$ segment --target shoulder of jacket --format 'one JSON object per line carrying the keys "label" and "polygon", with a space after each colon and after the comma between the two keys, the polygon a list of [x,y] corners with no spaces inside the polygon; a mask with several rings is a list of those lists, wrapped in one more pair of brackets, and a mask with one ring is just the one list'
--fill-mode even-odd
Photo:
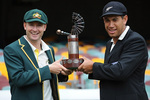
{"label": "shoulder of jacket", "polygon": [[19,44],[18,41],[18,40],[15,41],[7,45],[4,49],[7,48],[14,48],[20,45],[17,44]]}

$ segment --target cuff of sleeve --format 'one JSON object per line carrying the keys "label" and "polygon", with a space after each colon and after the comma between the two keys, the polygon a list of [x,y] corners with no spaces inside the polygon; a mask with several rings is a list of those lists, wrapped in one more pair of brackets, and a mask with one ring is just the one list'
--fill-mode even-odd
{"label": "cuff of sleeve", "polygon": [[95,62],[93,65],[93,69],[91,74],[89,74],[88,78],[91,79],[93,79],[94,67],[95,67],[94,64],[95,66]]}
{"label": "cuff of sleeve", "polygon": [[97,65],[96,61],[93,65],[93,71],[92,69],[93,73],[89,74],[88,78],[90,79],[94,79],[95,77],[94,76],[95,70],[98,70],[94,68],[96,68],[96,63]]}
{"label": "cuff of sleeve", "polygon": [[37,72],[39,70],[38,74],[39,76],[39,81],[40,83],[45,80],[50,80],[52,78],[49,68],[48,64],[47,66],[46,66],[42,68],[37,69]]}

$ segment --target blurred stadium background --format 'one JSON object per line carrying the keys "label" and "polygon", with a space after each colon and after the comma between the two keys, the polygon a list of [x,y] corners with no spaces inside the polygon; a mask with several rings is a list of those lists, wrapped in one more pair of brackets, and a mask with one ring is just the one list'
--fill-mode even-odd
{"label": "blurred stadium background", "polygon": [[[86,100],[85,98],[88,97],[88,99],[91,100],[98,100],[93,98],[99,98],[99,85],[98,87],[99,81],[95,80],[90,80],[88,79],[88,75],[81,72],[75,71],[77,72],[73,72],[70,76],[69,74],[69,78],[68,82],[60,82],[59,84],[60,94],[61,97],[65,96],[61,94],[67,93],[66,95],[69,97],[66,97],[71,99],[61,99],[64,100],[74,100],[70,98],[73,95],[68,95],[68,93],[75,93],[73,94],[79,93],[84,94],[84,95],[81,95],[80,98],[84,98],[84,100]],[[79,41],[79,55],[80,57],[84,56],[89,58],[90,59],[95,62],[99,62],[103,63],[104,62],[104,58],[105,46],[106,42],[102,41],[99,41],[98,39],[90,42],[86,40],[83,41]],[[60,59],[63,55],[64,59],[67,58],[68,58],[67,43],[67,39],[66,41],[58,42],[54,42],[54,40],[52,40],[56,38],[52,37],[54,38],[48,38],[43,40],[47,42],[47,44],[53,46],[55,53],[55,58],[56,60]],[[3,49],[0,49],[0,91],[2,91],[9,90],[10,88],[8,81],[8,79],[6,67],[4,62]],[[147,64],[147,68],[145,72],[145,78],[146,90],[149,97],[150,99],[150,56],[148,62]],[[92,99],[89,98],[87,94],[88,93],[90,93],[90,94]],[[148,51],[149,55],[150,55],[150,47],[148,47]],[[91,90],[91,93],[87,91]],[[87,96],[86,97],[85,94],[86,93]],[[97,94],[95,97],[95,93]],[[78,89],[80,91],[77,91]],[[76,91],[74,91],[75,89]],[[81,91],[82,89],[82,93]],[[76,100],[78,100],[77,98]]]}

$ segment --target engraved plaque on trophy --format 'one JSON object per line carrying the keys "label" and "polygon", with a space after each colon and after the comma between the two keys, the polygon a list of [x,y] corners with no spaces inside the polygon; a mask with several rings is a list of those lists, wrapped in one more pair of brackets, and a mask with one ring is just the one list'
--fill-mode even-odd
{"label": "engraved plaque on trophy", "polygon": [[80,65],[81,64],[83,63],[83,59],[81,58],[79,58],[79,48],[78,39],[78,35],[83,31],[84,27],[84,21],[83,17],[80,16],[80,14],[73,12],[72,16],[72,20],[74,24],[72,27],[71,32],[71,33],[66,32],[59,30],[56,31],[57,34],[62,35],[67,35],[68,43],[68,59],[63,59],[61,63],[62,65],[69,69],[76,70]]}

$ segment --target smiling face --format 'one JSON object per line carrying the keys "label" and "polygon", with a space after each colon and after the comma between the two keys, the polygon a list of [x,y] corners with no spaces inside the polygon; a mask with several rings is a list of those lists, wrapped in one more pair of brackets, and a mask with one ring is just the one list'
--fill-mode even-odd
{"label": "smiling face", "polygon": [[125,29],[128,17],[127,15],[123,16],[124,17],[120,16],[114,15],[110,15],[108,16],[104,16],[103,18],[105,26],[105,28],[110,37],[112,37],[115,43],[116,41],[117,43],[117,41],[119,37],[123,32]]}
{"label": "smiling face", "polygon": [[40,42],[45,30],[46,30],[47,25],[45,24],[43,24],[39,22],[24,22],[24,24],[23,24],[25,31],[26,29],[26,34],[28,41],[32,42],[30,43]]}

